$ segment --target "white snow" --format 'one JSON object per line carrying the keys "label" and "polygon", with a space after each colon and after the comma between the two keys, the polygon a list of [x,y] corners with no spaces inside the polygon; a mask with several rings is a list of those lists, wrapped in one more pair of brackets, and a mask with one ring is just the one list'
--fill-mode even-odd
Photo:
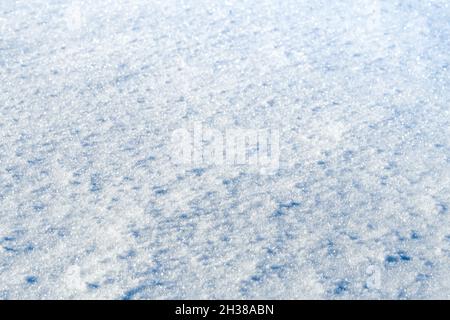
{"label": "white snow", "polygon": [[[272,298],[363,299],[450,298],[450,76],[450,7],[446,0],[283,1],[269,0],[228,1],[124,0],[0,0],[0,299],[99,298],[103,299]],[[178,165],[173,160],[172,133],[179,129],[191,130],[195,122],[223,133],[229,130],[279,130],[279,170],[263,174],[242,165]]]}

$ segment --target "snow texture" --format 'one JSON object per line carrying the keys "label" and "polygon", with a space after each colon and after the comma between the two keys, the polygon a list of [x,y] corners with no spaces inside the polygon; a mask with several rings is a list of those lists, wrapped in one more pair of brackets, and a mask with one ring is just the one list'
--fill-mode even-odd
{"label": "snow texture", "polygon": [[[281,1],[274,0],[184,1],[108,0],[77,1],[55,0],[0,0],[0,299],[168,299],[203,298],[366,299],[450,299],[450,6],[447,0]],[[241,166],[205,165],[188,167],[172,163],[171,133],[180,128],[190,128],[195,122],[224,132],[229,129],[272,129],[280,131],[280,165],[274,174],[260,174]]]}

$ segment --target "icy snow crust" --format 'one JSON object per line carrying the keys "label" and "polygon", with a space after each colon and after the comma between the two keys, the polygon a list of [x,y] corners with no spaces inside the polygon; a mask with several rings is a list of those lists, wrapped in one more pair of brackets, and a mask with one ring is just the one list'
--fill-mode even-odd
{"label": "icy snow crust", "polygon": [[[447,1],[162,1],[126,0],[117,1],[1,0],[0,11],[0,298],[104,298],[108,299],[201,298],[450,298],[450,140],[449,117],[450,8]],[[215,165],[187,168],[171,163],[170,133],[196,122],[224,131],[229,128],[276,128],[280,130],[280,169],[271,176],[247,171],[245,166],[225,167]]]}

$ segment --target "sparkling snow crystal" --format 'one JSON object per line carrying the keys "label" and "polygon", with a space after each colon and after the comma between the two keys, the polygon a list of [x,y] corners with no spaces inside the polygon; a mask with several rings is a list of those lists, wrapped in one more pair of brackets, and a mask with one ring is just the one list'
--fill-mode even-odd
{"label": "sparkling snow crystal", "polygon": [[[0,299],[101,298],[109,299],[260,298],[375,299],[450,298],[450,6],[446,0],[282,1],[273,0],[189,1],[165,0],[0,0]],[[229,146],[219,138],[230,130],[246,130],[240,142],[256,148],[247,148],[240,164],[205,161],[205,147],[216,156],[228,154]],[[183,150],[173,145],[174,132],[183,132],[190,138],[187,164],[174,162],[174,154]],[[277,167],[260,168],[260,161],[248,166],[247,161],[271,154]],[[202,136],[195,128],[196,123],[220,133]],[[272,138],[260,138],[267,131],[279,133],[279,139]]]}

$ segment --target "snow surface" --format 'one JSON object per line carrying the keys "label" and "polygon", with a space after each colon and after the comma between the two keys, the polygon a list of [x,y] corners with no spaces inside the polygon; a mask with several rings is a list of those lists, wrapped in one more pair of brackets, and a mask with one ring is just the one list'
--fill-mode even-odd
{"label": "snow surface", "polygon": [[[447,1],[392,0],[334,1],[252,0],[248,1],[100,0],[84,1],[40,0],[22,1],[0,0],[0,299],[99,298],[103,299],[266,298],[382,298],[450,298],[450,65],[450,8]],[[222,131],[232,128],[280,130],[280,168],[273,174],[259,174],[241,166],[208,165],[188,168],[172,163],[171,132],[197,122]]]}

